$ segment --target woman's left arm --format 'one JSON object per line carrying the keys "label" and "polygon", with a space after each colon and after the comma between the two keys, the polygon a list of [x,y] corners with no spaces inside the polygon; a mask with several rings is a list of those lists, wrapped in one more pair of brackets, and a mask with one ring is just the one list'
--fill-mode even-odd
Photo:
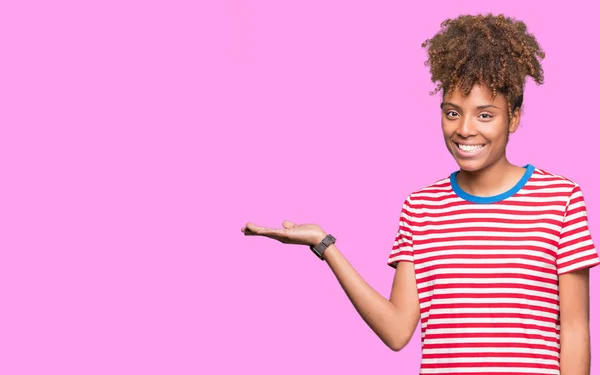
{"label": "woman's left arm", "polygon": [[579,270],[559,275],[559,293],[560,325],[561,329],[560,334],[560,375],[589,375],[591,359],[590,339],[589,316],[589,268],[584,268]]}

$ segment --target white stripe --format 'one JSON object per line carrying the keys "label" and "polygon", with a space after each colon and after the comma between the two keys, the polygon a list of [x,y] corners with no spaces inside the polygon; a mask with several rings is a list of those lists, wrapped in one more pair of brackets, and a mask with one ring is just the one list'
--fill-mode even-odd
{"label": "white stripe", "polygon": [[402,254],[404,255],[401,255],[395,256],[389,259],[389,263],[403,261],[408,261],[413,262],[413,258],[411,256]]}
{"label": "white stripe", "polygon": [[520,334],[532,334],[539,335],[545,337],[554,339],[558,339],[560,335],[553,333],[535,329],[513,328],[508,328],[504,327],[498,328],[489,327],[481,328],[470,328],[466,327],[454,328],[448,328],[442,329],[432,328],[428,327],[427,331],[427,335],[432,335],[437,334],[441,335],[450,334],[461,334],[476,333],[484,335],[488,333],[495,334],[499,333],[502,334],[507,334],[511,333]]}
{"label": "white stripe", "polygon": [[524,308],[516,308],[494,307],[486,308],[457,308],[449,309],[445,308],[443,309],[437,308],[428,312],[422,314],[424,318],[429,318],[430,313],[441,314],[475,314],[479,313],[484,314],[492,314],[496,313],[501,314],[524,314],[537,316],[554,319],[558,319],[557,318],[556,314],[548,313],[548,312]]}
{"label": "white stripe", "polygon": [[549,360],[549,359],[538,358],[520,357],[518,355],[509,358],[501,357],[481,357],[477,356],[471,357],[447,358],[437,358],[433,359],[425,358],[422,361],[423,364],[429,364],[433,363],[440,364],[467,363],[484,363],[488,362],[493,363],[519,363],[555,365],[558,363],[556,359]]}
{"label": "white stripe", "polygon": [[[587,212],[584,210],[583,210],[569,215],[564,218],[564,222],[567,223],[573,220],[583,218],[581,217],[586,217],[587,219]],[[569,210],[571,210],[579,207],[573,207],[576,206],[581,206],[577,204],[570,207]]]}
{"label": "white stripe", "polygon": [[[552,182],[550,183],[534,185],[530,185],[528,186],[543,187],[542,189],[522,190],[518,193],[529,194],[534,194],[542,192],[543,193],[552,193],[556,195],[552,196],[556,199],[562,199],[561,194],[565,199],[565,203],[573,188],[571,187],[549,187],[550,185],[559,184],[563,184],[561,183]],[[536,198],[539,199],[549,199],[547,198]]]}
{"label": "white stripe", "polygon": [[[588,224],[588,222],[586,221],[579,221],[581,222],[574,223],[563,227],[560,233],[564,233],[578,229],[585,228],[587,229],[583,230],[582,233],[589,234],[589,230],[587,230]],[[570,239],[567,238],[573,238],[573,236],[582,235],[581,233],[576,233],[576,234],[566,237],[562,239],[562,242],[566,242]]]}
{"label": "white stripe", "polygon": [[509,231],[503,232],[479,231],[469,230],[469,228],[462,228],[462,230],[458,230],[453,232],[433,233],[422,235],[424,234],[419,234],[419,239],[422,240],[442,239],[459,238],[467,236],[501,237],[513,238],[518,239],[518,238],[533,237],[533,236],[548,239],[552,241],[558,242],[559,238],[559,233],[555,235],[541,231],[530,230],[529,232],[513,232]]}
{"label": "white stripe", "polygon": [[[502,265],[510,263],[513,263],[538,267],[545,268],[555,273],[556,268],[555,264],[550,264],[543,262],[533,260],[518,258],[490,258],[486,259],[462,258],[458,257],[454,258],[443,258],[430,261],[425,261],[430,257],[423,257],[419,255],[419,262],[415,264],[415,270],[419,270],[428,267],[439,265],[468,264],[475,265],[475,264],[492,265]],[[437,252],[429,254],[432,256],[438,256]]]}
{"label": "white stripe", "polygon": [[[486,298],[480,297],[476,299],[472,298],[448,298],[441,300],[437,300],[437,304],[464,304],[468,303],[491,304],[499,304],[512,303],[514,304],[518,303],[522,304],[524,303],[530,306],[540,307],[544,308],[555,309],[558,311],[559,305],[539,301],[531,300],[524,298]],[[431,304],[428,301],[427,304]]]}
{"label": "white stripe", "polygon": [[[518,261],[521,261],[520,255],[525,256],[533,256],[541,258],[546,259],[553,262],[556,260],[556,257],[545,253],[540,251],[532,250],[510,249],[501,250],[503,255],[515,255],[514,259],[518,259]],[[431,252],[423,255],[419,259],[425,260],[433,256],[445,256],[458,255],[456,250],[438,250],[440,251]],[[479,256],[485,256],[491,254],[492,250],[472,249],[460,251],[460,255]],[[453,259],[459,259],[459,256]],[[467,257],[462,259],[468,259]]]}
{"label": "white stripe", "polygon": [[515,277],[509,278],[510,277],[497,278],[493,276],[489,278],[474,279],[468,278],[441,278],[419,283],[417,285],[418,289],[434,285],[459,284],[482,284],[507,283],[516,283],[531,286],[543,287],[558,291],[558,287],[557,283],[549,283]]}
{"label": "white stripe", "polygon": [[476,246],[486,245],[491,246],[532,246],[541,247],[546,249],[553,250],[557,248],[551,244],[546,243],[532,240],[510,241],[494,240],[495,241],[487,240],[453,240],[455,241],[438,242],[434,242],[425,244],[419,243],[413,246],[413,250],[422,250],[444,246]]}
{"label": "white stripe", "polygon": [[597,263],[597,258],[593,259],[591,259],[586,261],[578,262],[580,263],[575,263],[567,267],[560,268],[558,272],[562,274],[570,272],[573,270],[586,267],[586,266],[590,266]]}
{"label": "white stripe", "polygon": [[456,372],[457,373],[462,373],[467,372],[471,373],[478,374],[485,372],[501,372],[506,373],[506,372],[518,374],[529,374],[527,373],[550,375],[560,375],[560,371],[558,370],[543,369],[537,368],[503,367],[491,367],[469,368],[449,368],[451,367],[442,369],[436,368],[423,368],[420,370],[420,374],[434,374],[441,373],[448,374]]}
{"label": "white stripe", "polygon": [[556,329],[557,325],[554,323],[541,320],[518,318],[496,318],[498,317],[490,318],[484,318],[459,317],[455,318],[433,318],[428,320],[427,325],[429,326],[433,324],[462,324],[466,325],[471,324],[479,324],[483,323],[488,324],[492,327],[496,324],[503,323],[517,323],[533,325],[550,328],[552,329]]}
{"label": "white stripe", "polygon": [[[558,210],[564,213],[566,207],[567,199],[558,199],[555,197],[545,198],[541,198],[529,196],[515,197],[503,201],[497,202],[492,205],[488,204],[471,204],[453,195],[444,200],[422,200],[415,202],[409,206],[407,205],[408,212],[421,212],[424,210],[434,210],[446,212],[458,211],[467,209],[472,210],[486,211],[499,209],[516,211],[517,212],[522,210],[533,211]],[[530,205],[522,205],[517,203],[526,203],[524,202],[533,203]],[[576,207],[582,202],[578,202],[571,207]]]}
{"label": "white stripe", "polygon": [[[575,186],[572,182],[567,180],[565,177],[553,174],[548,174],[534,173],[531,178],[529,182],[542,182],[547,185],[548,184],[569,184]],[[536,168],[536,171],[541,172],[540,170]],[[555,180],[553,181],[548,181],[550,180]]]}
{"label": "white stripe", "polygon": [[[492,228],[496,229],[500,228],[521,229],[532,229],[532,224],[520,222],[518,219],[510,223],[490,222],[475,222],[463,223],[441,224],[437,224],[433,223],[430,225],[418,226],[414,226],[413,230],[417,232],[423,232],[429,230],[445,230],[452,229],[458,231],[460,231],[474,227]],[[534,228],[537,233],[538,228],[549,229],[560,233],[561,227],[562,217],[557,220],[557,225],[549,224],[544,222],[536,223]],[[519,218],[523,220],[523,217]]]}
{"label": "white stripe", "polygon": [[[522,294],[528,296],[540,297],[549,299],[558,301],[558,295],[519,288],[498,288],[491,286],[487,288],[453,288],[435,289],[435,295],[441,298],[449,294],[477,294],[483,296],[494,293],[501,293]],[[419,293],[419,298],[431,296],[432,291]]]}
{"label": "white stripe", "polygon": [[422,354],[441,354],[464,353],[472,353],[476,355],[480,353],[515,353],[515,358],[518,357],[518,353],[524,351],[536,355],[544,355],[553,356],[559,359],[559,353],[548,349],[549,350],[531,348],[509,347],[452,347],[448,348],[423,349]]}
{"label": "white stripe", "polygon": [[393,245],[393,247],[397,247],[396,248],[391,254],[398,253],[396,252],[404,251],[409,250],[407,251],[412,251],[412,244],[408,241],[395,241]]}
{"label": "white stripe", "polygon": [[465,275],[465,279],[469,277],[469,275],[476,274],[490,275],[490,277],[497,273],[508,273],[523,274],[525,271],[529,276],[540,277],[552,280],[558,280],[557,275],[543,272],[534,271],[529,269],[525,270],[522,268],[514,268],[493,268],[485,269],[469,268],[471,269],[463,268],[455,268],[435,269],[427,272],[417,273],[417,283],[424,278],[436,275],[437,276],[448,274],[460,274]]}
{"label": "white stripe", "polygon": [[[421,199],[423,198],[433,198],[442,199],[447,198],[445,197],[451,198],[452,201],[461,201],[463,200],[455,195],[450,186],[450,188],[446,188],[441,192],[434,192],[424,191],[414,195],[413,197],[417,201],[423,200]],[[428,201],[422,201],[425,202],[430,202]],[[447,200],[450,201],[450,199]]]}
{"label": "white stripe", "polygon": [[[520,220],[552,220],[562,224],[564,216],[563,215],[549,214],[550,213],[542,214],[522,215],[516,214],[494,213],[487,213],[483,212],[481,213],[461,213],[448,215],[432,216],[427,216],[419,217],[413,216],[412,221],[416,223],[433,223],[441,221],[450,221],[460,219],[471,219],[475,222],[481,219],[501,219],[512,220],[517,222]],[[428,213],[438,213],[440,212],[428,211]]]}
{"label": "white stripe", "polygon": [[[572,260],[587,256],[592,255],[597,253],[594,247],[590,249],[585,251],[580,251],[571,255],[562,258],[557,260],[557,264],[563,264]],[[582,248],[589,245],[593,245],[593,241],[590,239],[575,243],[569,246],[565,247],[560,250],[560,254],[564,254],[573,250],[577,249]]]}
{"label": "white stripe", "polygon": [[532,345],[542,345],[559,349],[560,347],[559,343],[553,341],[549,341],[541,339],[532,339],[513,337],[509,337],[505,338],[501,337],[460,337],[458,338],[444,338],[436,339],[426,338],[424,344],[429,344],[433,345],[438,344],[454,344],[458,347],[462,344],[487,343],[496,343],[500,344],[505,343],[512,343]]}

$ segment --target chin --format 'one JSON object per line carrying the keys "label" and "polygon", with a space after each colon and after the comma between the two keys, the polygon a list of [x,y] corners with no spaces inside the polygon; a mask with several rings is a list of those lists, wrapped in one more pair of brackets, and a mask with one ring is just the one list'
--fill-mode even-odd
{"label": "chin", "polygon": [[455,159],[460,169],[467,172],[476,172],[485,168],[485,166],[486,166],[484,161],[474,160],[467,160],[456,158]]}

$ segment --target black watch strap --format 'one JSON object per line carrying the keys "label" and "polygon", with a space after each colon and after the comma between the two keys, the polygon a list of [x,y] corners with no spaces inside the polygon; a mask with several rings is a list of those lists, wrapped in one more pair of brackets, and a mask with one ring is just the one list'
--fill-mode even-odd
{"label": "black watch strap", "polygon": [[336,238],[330,234],[327,234],[323,239],[316,247],[310,246],[311,251],[316,255],[322,260],[324,260],[323,252],[332,244],[336,242]]}

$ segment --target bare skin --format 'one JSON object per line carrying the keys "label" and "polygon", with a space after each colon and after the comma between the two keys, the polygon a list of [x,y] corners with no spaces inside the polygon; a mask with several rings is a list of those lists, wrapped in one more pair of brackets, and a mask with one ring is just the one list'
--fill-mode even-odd
{"label": "bare skin", "polygon": [[[363,319],[382,341],[392,350],[399,351],[409,342],[419,321],[420,313],[414,267],[412,263],[401,262],[396,269],[390,299],[385,298],[375,290],[363,279],[343,256],[334,243],[324,251],[324,259],[331,269],[356,310]],[[326,235],[325,231],[315,224],[305,224],[297,225],[287,220],[283,222],[283,228],[265,228],[248,222],[242,231],[245,235],[259,235],[275,239],[283,243],[316,246]]]}
{"label": "bare skin", "polygon": [[[512,164],[507,160],[506,151],[509,135],[517,131],[520,121],[520,109],[516,110],[510,120],[508,114],[508,104],[505,97],[499,93],[493,100],[490,90],[486,87],[475,84],[468,96],[464,97],[458,92],[452,92],[444,96],[441,106],[442,110],[442,130],[447,149],[454,158],[460,168],[457,178],[457,182],[463,190],[470,194],[483,197],[493,196],[506,191],[516,184],[525,172],[524,168]],[[458,144],[483,146],[480,151],[473,153],[465,153],[460,151]]]}
{"label": "bare skin", "polygon": [[[510,134],[517,131],[520,121],[520,109],[516,110],[512,118],[508,117],[508,104],[504,96],[499,95],[492,99],[490,89],[476,84],[468,96],[464,97],[458,93],[445,94],[442,104],[442,128],[446,146],[460,167],[460,171],[457,175],[457,181],[460,187],[469,194],[480,196],[493,196],[508,190],[517,183],[524,173],[524,168],[509,163],[506,156],[506,148]],[[589,268],[559,275],[559,306],[561,326],[560,345],[560,367],[562,375],[573,374],[589,374],[591,358],[590,351],[589,310]],[[469,154],[461,153],[458,146],[459,143],[471,145],[484,145],[474,158]]]}
{"label": "bare skin", "polygon": [[[446,146],[460,168],[457,181],[461,188],[469,194],[485,197],[501,194],[516,185],[526,170],[507,161],[506,151],[509,135],[517,130],[520,122],[520,108],[515,110],[513,117],[509,118],[506,98],[500,94],[493,99],[487,87],[475,85],[468,96],[452,93],[445,94],[441,105],[442,113],[442,128]],[[408,262],[399,262],[395,272],[390,298],[386,299],[376,291],[359,275],[334,244],[328,247],[324,253],[324,258],[357,311],[363,319],[384,343],[393,350],[399,351],[410,341],[420,317],[420,312],[414,265]],[[590,374],[589,287],[589,269],[559,275],[561,334],[561,356],[560,360],[561,374]],[[265,236],[287,244],[315,246],[325,237],[326,232],[316,224],[295,224],[287,220],[282,223],[283,228],[268,228],[249,223],[241,231],[248,236]],[[482,148],[475,153],[467,153],[460,150],[459,144]]]}

